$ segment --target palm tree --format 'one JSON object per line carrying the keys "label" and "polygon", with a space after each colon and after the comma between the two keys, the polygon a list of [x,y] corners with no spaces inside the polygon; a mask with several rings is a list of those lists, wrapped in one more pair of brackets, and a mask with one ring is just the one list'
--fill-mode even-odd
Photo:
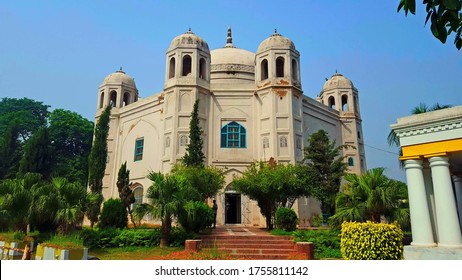
{"label": "palm tree", "polygon": [[383,174],[384,168],[369,169],[366,173],[359,176],[355,174],[346,174],[344,179],[348,182],[343,186],[344,191],[337,195],[336,202],[337,213],[331,218],[335,225],[339,225],[344,221],[371,221],[380,222],[384,220],[388,222],[395,221],[399,223],[403,228],[407,228],[409,224],[409,211],[407,203],[407,191],[405,183],[390,179]]}
{"label": "palm tree", "polygon": [[0,184],[0,211],[7,221],[9,226],[16,230],[21,230],[25,232],[30,228],[35,216],[41,216],[36,213],[34,206],[37,205],[33,202],[37,200],[34,193],[36,193],[40,186],[41,182],[41,175],[34,173],[27,173],[20,178],[3,180]]}
{"label": "palm tree", "polygon": [[85,188],[78,183],[71,183],[66,180],[68,179],[60,178],[52,178],[52,185],[57,189],[59,194],[58,207],[55,217],[55,221],[58,225],[59,232],[67,233],[75,229],[83,220],[86,206],[87,198],[87,192]]}
{"label": "palm tree", "polygon": [[147,177],[153,182],[147,192],[147,197],[152,200],[152,204],[150,207],[150,214],[155,218],[159,218],[161,221],[161,234],[160,247],[168,247],[168,240],[171,230],[173,217],[178,215],[180,209],[185,203],[186,199],[186,195],[190,186],[185,177],[173,174],[163,174],[159,172],[150,172]]}

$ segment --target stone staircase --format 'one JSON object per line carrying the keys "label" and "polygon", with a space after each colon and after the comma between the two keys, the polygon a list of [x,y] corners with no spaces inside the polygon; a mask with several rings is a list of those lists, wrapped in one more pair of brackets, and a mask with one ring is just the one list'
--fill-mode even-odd
{"label": "stone staircase", "polygon": [[213,234],[201,236],[203,249],[206,250],[212,250],[216,249],[222,252],[227,252],[233,257],[249,259],[287,259],[290,255],[296,252],[292,238],[288,236],[273,236],[266,232],[257,228],[230,227],[225,226],[214,229]]}

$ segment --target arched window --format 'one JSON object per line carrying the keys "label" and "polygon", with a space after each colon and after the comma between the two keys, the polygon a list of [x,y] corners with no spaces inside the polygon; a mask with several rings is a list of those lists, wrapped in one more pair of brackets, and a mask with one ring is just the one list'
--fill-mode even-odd
{"label": "arched window", "polygon": [[361,139],[361,135],[360,131],[357,131],[357,135],[358,139]]}
{"label": "arched window", "polygon": [[266,137],[264,137],[263,140],[263,148],[269,148],[269,139]]}
{"label": "arched window", "polygon": [[133,193],[135,200],[135,201],[132,205],[132,209],[133,209],[138,205],[142,204],[143,202],[143,189],[142,185],[137,184],[133,189]]}
{"label": "arched window", "polygon": [[335,107],[335,100],[333,96],[331,96],[330,98],[329,96],[328,102],[328,106],[333,109],[337,109]]}
{"label": "arched window", "polygon": [[278,57],[276,60],[276,77],[284,77],[284,58],[282,57]]}
{"label": "arched window", "polygon": [[129,105],[130,103],[130,94],[127,92],[124,93],[123,102],[123,106]]}
{"label": "arched window", "polygon": [[292,76],[293,80],[298,81],[299,79],[298,69],[297,62],[295,59],[292,59],[291,65],[292,67]]}
{"label": "arched window", "polygon": [[170,60],[169,65],[169,79],[175,77],[175,59],[173,56]]}
{"label": "arched window", "polygon": [[191,57],[189,55],[185,55],[183,58],[182,72],[182,76],[186,76],[191,73],[191,72],[192,66],[191,68],[192,62]]}
{"label": "arched window", "polygon": [[349,166],[353,167],[354,165],[354,159],[351,157],[349,157],[348,160],[348,166]]}
{"label": "arched window", "polygon": [[203,58],[201,58],[199,62],[199,78],[204,79],[206,79],[206,60]]}
{"label": "arched window", "polygon": [[104,92],[101,92],[100,99],[100,101],[99,108],[103,108],[104,100]]}
{"label": "arched window", "polygon": [[166,148],[170,147],[170,138],[168,135],[165,139],[165,146]]}
{"label": "arched window", "polygon": [[268,78],[268,62],[265,58],[263,61],[262,59],[261,66],[261,80],[269,79]]}
{"label": "arched window", "polygon": [[246,148],[246,129],[241,125],[234,121],[229,123],[221,128],[221,147],[224,148]]}
{"label": "arched window", "polygon": [[117,92],[115,91],[111,91],[110,96],[110,104],[108,104],[112,107],[115,107],[116,106],[117,98]]}
{"label": "arched window", "polygon": [[180,138],[180,146],[187,146],[188,144],[188,136],[186,135],[181,135]]}
{"label": "arched window", "polygon": [[283,136],[281,136],[279,140],[280,144],[280,147],[287,147],[288,143],[287,141],[287,137]]}
{"label": "arched window", "polygon": [[348,104],[348,96],[346,95],[342,95],[342,111],[347,112],[345,111],[349,111]]}

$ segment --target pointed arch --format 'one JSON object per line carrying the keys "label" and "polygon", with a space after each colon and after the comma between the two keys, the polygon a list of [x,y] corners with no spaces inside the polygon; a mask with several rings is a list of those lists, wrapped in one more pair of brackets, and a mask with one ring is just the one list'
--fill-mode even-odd
{"label": "pointed arch", "polygon": [[346,95],[342,95],[341,102],[342,100],[342,111],[347,112],[345,111],[349,111],[348,100],[348,96]]}
{"label": "pointed arch", "polygon": [[123,96],[123,105],[121,106],[126,106],[130,104],[130,94],[129,92],[125,92]]}
{"label": "pointed arch", "polygon": [[261,80],[265,80],[268,79],[268,63],[267,59],[263,59],[261,62]]}
{"label": "pointed arch", "polygon": [[298,65],[296,60],[294,59],[292,59],[291,65],[292,75],[292,79],[296,81],[300,81],[299,80]]}
{"label": "pointed arch", "polygon": [[221,148],[246,148],[246,131],[245,127],[234,121],[232,121],[226,125],[221,128]]}
{"label": "pointed arch", "polygon": [[99,103],[99,107],[100,109],[103,108],[104,104],[104,90],[102,93],[101,91]]}
{"label": "pointed arch", "polygon": [[182,76],[186,76],[190,74],[191,74],[192,66],[192,60],[191,56],[187,55],[186,54],[183,58],[182,63]]}
{"label": "pointed arch", "polygon": [[110,101],[109,105],[112,107],[116,107],[117,106],[116,101],[117,103],[117,92],[115,91],[111,91],[110,94]]}
{"label": "pointed arch", "polygon": [[206,80],[207,80],[206,71],[206,60],[204,58],[200,58],[199,63],[199,78]]}
{"label": "pointed arch", "polygon": [[335,102],[335,98],[332,96],[331,95],[328,99],[328,106],[333,109],[336,109]]}
{"label": "pointed arch", "polygon": [[284,77],[285,73],[284,68],[285,61],[283,57],[278,57],[276,60],[276,77]]}
{"label": "pointed arch", "polygon": [[172,57],[169,62],[169,74],[168,78],[171,79],[169,78],[174,78],[175,76],[175,69],[176,61],[174,57]]}

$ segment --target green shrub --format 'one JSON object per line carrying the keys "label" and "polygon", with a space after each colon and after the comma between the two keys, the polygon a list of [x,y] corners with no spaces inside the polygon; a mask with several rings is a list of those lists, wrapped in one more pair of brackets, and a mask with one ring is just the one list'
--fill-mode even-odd
{"label": "green shrub", "polygon": [[294,242],[312,242],[314,245],[314,255],[315,259],[339,259],[343,257],[340,251],[340,231],[333,229],[320,229],[318,230],[298,230],[293,233],[294,238]]}
{"label": "green shrub", "polygon": [[190,201],[183,207],[183,211],[179,214],[178,220],[181,226],[188,232],[192,232],[197,233],[213,224],[214,215],[213,214],[213,210],[206,204],[202,202],[198,201],[194,202]]}
{"label": "green shrub", "polygon": [[[106,229],[83,229],[80,234],[84,245],[91,249],[102,248],[135,246],[152,247],[156,247],[160,245],[160,228],[146,229],[123,229],[123,230],[112,228]],[[184,229],[175,227],[172,228],[169,240],[171,247],[183,247],[186,239],[196,239],[196,234],[187,233]]]}
{"label": "green shrub", "polygon": [[122,229],[127,227],[128,220],[127,213],[128,215],[126,208],[123,203],[120,199],[112,199],[112,198],[103,203],[103,207],[101,212],[100,221],[98,226],[103,229],[108,228],[118,228]]}
{"label": "green shrub", "polygon": [[184,247],[185,245],[185,240],[190,239],[196,239],[197,237],[196,233],[188,232],[185,229],[177,227],[173,228],[172,229],[169,238],[169,246],[172,247]]}
{"label": "green shrub", "polygon": [[298,222],[298,218],[294,210],[290,208],[289,208],[282,207],[277,209],[275,216],[275,223],[276,227],[283,229],[286,231],[292,231],[296,230]]}
{"label": "green shrub", "polygon": [[402,242],[403,238],[403,232],[397,224],[381,224],[368,221],[364,223],[356,222],[345,222],[342,224],[341,237],[341,252],[344,259],[357,260],[400,260],[403,256],[403,246]]}
{"label": "green shrub", "polygon": [[312,227],[321,227],[323,223],[323,218],[322,214],[314,214],[316,215],[312,215],[310,219],[310,223]]}

